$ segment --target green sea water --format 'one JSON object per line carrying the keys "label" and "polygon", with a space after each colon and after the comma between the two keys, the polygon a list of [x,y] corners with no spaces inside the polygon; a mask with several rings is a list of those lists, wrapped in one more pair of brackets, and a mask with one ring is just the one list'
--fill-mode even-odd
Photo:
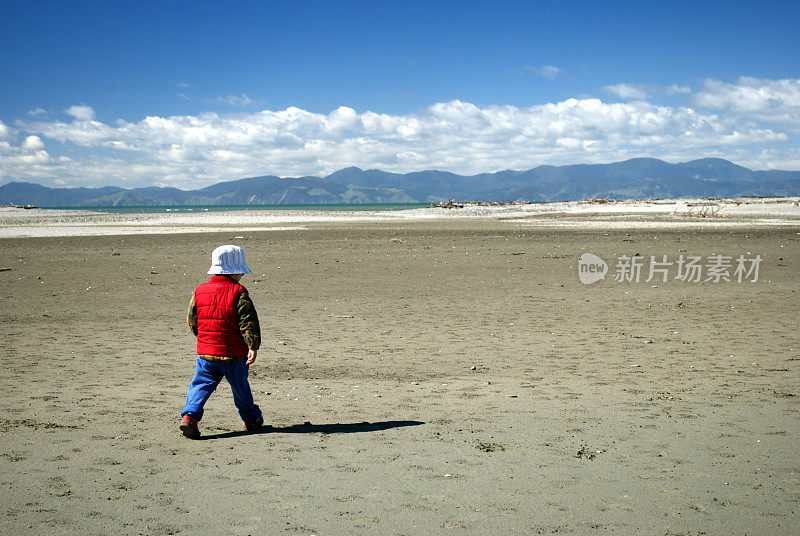
{"label": "green sea water", "polygon": [[182,213],[205,212],[248,211],[275,211],[279,210],[290,211],[331,211],[335,212],[348,211],[394,211],[425,207],[429,204],[415,203],[395,203],[391,204],[318,204],[296,205],[285,204],[277,205],[195,205],[173,206],[122,206],[70,207],[42,207],[48,210],[83,210],[87,211],[124,214],[129,213]]}

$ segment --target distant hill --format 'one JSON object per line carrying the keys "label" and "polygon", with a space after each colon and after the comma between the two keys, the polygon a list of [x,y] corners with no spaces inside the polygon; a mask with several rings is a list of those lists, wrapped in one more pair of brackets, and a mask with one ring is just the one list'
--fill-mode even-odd
{"label": "distant hill", "polygon": [[50,188],[27,182],[13,182],[0,186],[0,204],[29,204],[48,207],[61,206],[259,205],[294,204],[391,203],[437,202],[449,199],[491,201],[561,201],[600,197],[613,199],[640,198],[771,196],[800,195],[800,171],[754,171],[721,159],[704,159],[675,164],[649,158],[639,158],[611,164],[541,166],[525,171],[504,171],[465,176],[434,170],[402,174],[349,167],[325,177],[280,178],[275,176],[263,176],[219,183],[199,190],[154,187],[126,189],[109,186],[101,188]]}

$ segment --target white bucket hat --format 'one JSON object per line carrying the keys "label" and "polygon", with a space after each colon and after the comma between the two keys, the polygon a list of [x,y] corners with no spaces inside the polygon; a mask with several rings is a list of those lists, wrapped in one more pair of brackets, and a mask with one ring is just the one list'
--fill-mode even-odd
{"label": "white bucket hat", "polygon": [[212,254],[212,263],[211,267],[207,273],[214,275],[247,274],[252,273],[245,261],[245,254],[241,247],[234,245],[224,245],[216,248]]}

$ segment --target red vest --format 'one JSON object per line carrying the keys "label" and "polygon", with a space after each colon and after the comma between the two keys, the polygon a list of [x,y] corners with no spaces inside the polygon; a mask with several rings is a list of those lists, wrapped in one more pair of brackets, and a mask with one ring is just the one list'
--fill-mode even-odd
{"label": "red vest", "polygon": [[240,295],[248,290],[244,287],[225,275],[213,275],[209,282],[201,284],[196,288],[194,296],[197,307],[197,354],[202,355],[236,358],[242,358],[247,356],[248,348],[244,341],[239,327],[237,306]]}

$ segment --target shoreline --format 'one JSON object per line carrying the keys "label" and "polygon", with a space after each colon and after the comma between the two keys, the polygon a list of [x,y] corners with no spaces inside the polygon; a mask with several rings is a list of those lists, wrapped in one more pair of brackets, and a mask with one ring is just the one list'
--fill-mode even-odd
{"label": "shoreline", "polygon": [[190,233],[211,232],[250,232],[296,230],[352,223],[403,224],[424,221],[454,222],[479,220],[500,222],[528,227],[575,229],[622,228],[638,229],[661,228],[665,229],[721,227],[755,227],[800,225],[800,197],[779,197],[775,198],[704,198],[625,200],[591,200],[546,203],[491,203],[471,202],[459,203],[457,208],[431,206],[401,210],[297,210],[235,210],[215,212],[112,213],[74,209],[48,209],[44,211],[0,206],[0,238],[16,238]]}

